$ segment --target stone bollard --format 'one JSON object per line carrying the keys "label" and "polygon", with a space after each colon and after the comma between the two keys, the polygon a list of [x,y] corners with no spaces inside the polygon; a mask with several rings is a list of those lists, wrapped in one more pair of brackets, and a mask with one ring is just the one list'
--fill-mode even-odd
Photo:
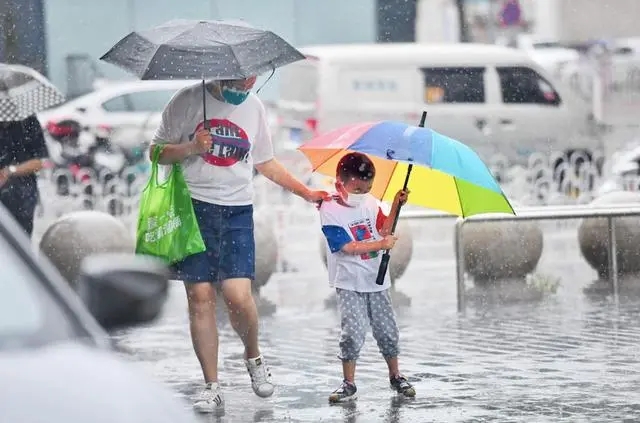
{"label": "stone bollard", "polygon": [[409,222],[406,220],[399,220],[396,229],[396,233],[398,236],[398,240],[391,253],[391,257],[388,271],[390,275],[392,284],[394,288],[397,279],[401,278],[404,274],[411,260],[413,251],[413,240],[411,228]]}
{"label": "stone bollard", "polygon": [[255,264],[255,279],[252,285],[253,296],[260,315],[273,315],[276,310],[276,305],[267,299],[260,295],[260,289],[267,284],[273,273],[275,273],[278,260],[278,247],[275,241],[276,239],[273,223],[273,219],[264,209],[254,213],[254,234],[256,251]]}
{"label": "stone bollard", "polygon": [[253,283],[253,289],[257,294],[261,288],[265,285],[276,270],[278,255],[278,248],[274,241],[276,237],[272,223],[273,221],[267,213],[263,211],[254,213],[254,232],[256,251],[256,255],[255,259],[256,265],[255,272],[255,279]]}
{"label": "stone bollard", "polygon": [[[252,293],[260,316],[273,315],[276,310],[276,304],[261,296],[260,291],[267,283],[276,270],[278,249],[275,240],[275,236],[274,229],[272,224],[273,220],[267,211],[261,210],[254,211],[255,265],[255,278],[252,282]],[[217,301],[218,301],[217,312],[218,319],[226,321],[227,320],[223,298],[219,285],[217,285],[218,290]]]}
{"label": "stone bollard", "polygon": [[[595,289],[610,289],[608,259],[608,238],[609,234],[607,218],[588,218],[583,220],[578,230],[578,239],[582,255],[592,268],[597,271],[599,280]],[[617,256],[618,274],[622,276],[640,274],[640,217],[614,218],[617,247]],[[640,193],[627,191],[617,191],[605,194],[593,200],[590,205],[600,207],[610,204],[635,204],[640,203]]]}
{"label": "stone bollard", "polygon": [[475,287],[486,286],[511,280],[524,282],[527,275],[534,271],[541,257],[543,246],[543,234],[537,222],[502,222],[489,222],[467,223],[462,228],[463,253],[466,272],[473,278]]}
{"label": "stone bollard", "polygon": [[70,284],[74,285],[79,272],[82,260],[87,256],[98,253],[129,253],[134,254],[135,248],[135,242],[128,229],[116,218],[106,213],[94,211],[79,211],[63,215],[48,227],[40,240],[39,249],[54,265]]}
{"label": "stone bollard", "polygon": [[[396,280],[400,278],[405,272],[412,258],[413,246],[412,232],[408,221],[400,219],[395,230],[398,236],[398,240],[391,252],[391,257],[388,270],[391,280],[391,293],[393,300],[395,306],[409,306],[411,303],[411,299],[403,293],[395,289]],[[325,266],[327,266],[327,251],[326,240],[323,235],[320,239],[320,247],[321,257]],[[335,308],[336,304],[335,294],[332,294],[329,298],[325,300],[325,306]]]}

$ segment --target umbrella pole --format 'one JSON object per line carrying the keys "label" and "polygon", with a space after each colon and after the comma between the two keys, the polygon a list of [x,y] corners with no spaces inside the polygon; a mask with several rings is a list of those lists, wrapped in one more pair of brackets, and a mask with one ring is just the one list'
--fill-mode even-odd
{"label": "umbrella pole", "polygon": [[[376,280],[376,284],[383,285],[387,271],[390,259],[390,254],[389,250],[385,250],[382,257],[378,273]],[[403,191],[407,190],[410,177],[413,168],[413,164],[409,164],[403,187]],[[394,234],[396,229],[402,205],[400,203],[398,206],[398,211],[395,216],[391,230],[391,234]],[[419,127],[424,127],[426,121],[427,113],[428,112],[424,111],[421,118],[420,122]]]}
{"label": "umbrella pole", "polygon": [[206,83],[204,79],[202,81],[202,90],[203,110],[203,121],[204,129],[210,130],[210,124],[206,116]]}

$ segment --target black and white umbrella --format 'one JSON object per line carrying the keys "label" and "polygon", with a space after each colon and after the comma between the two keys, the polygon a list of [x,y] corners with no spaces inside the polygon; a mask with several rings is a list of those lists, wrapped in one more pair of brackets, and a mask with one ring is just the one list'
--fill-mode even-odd
{"label": "black and white umbrella", "polygon": [[26,66],[0,63],[0,121],[21,121],[33,114],[65,102],[65,97],[54,85],[38,72]]}

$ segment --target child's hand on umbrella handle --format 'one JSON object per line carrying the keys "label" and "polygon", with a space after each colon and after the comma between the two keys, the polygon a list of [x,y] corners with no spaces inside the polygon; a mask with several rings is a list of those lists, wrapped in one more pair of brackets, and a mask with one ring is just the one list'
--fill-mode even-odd
{"label": "child's hand on umbrella handle", "polygon": [[408,200],[408,196],[410,192],[409,190],[399,190],[396,195],[396,198],[398,202],[400,205],[404,205],[407,201]]}
{"label": "child's hand on umbrella handle", "polygon": [[381,241],[383,251],[384,250],[389,250],[393,248],[398,238],[394,235],[386,235]]}

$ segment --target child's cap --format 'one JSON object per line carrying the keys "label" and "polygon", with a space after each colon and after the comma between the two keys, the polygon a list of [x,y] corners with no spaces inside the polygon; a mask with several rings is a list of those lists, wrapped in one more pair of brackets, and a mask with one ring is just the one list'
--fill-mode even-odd
{"label": "child's cap", "polygon": [[338,179],[344,182],[351,178],[359,179],[364,181],[368,181],[373,179],[375,175],[375,167],[372,161],[365,155],[361,153],[349,153],[342,157],[337,166],[336,173]]}

